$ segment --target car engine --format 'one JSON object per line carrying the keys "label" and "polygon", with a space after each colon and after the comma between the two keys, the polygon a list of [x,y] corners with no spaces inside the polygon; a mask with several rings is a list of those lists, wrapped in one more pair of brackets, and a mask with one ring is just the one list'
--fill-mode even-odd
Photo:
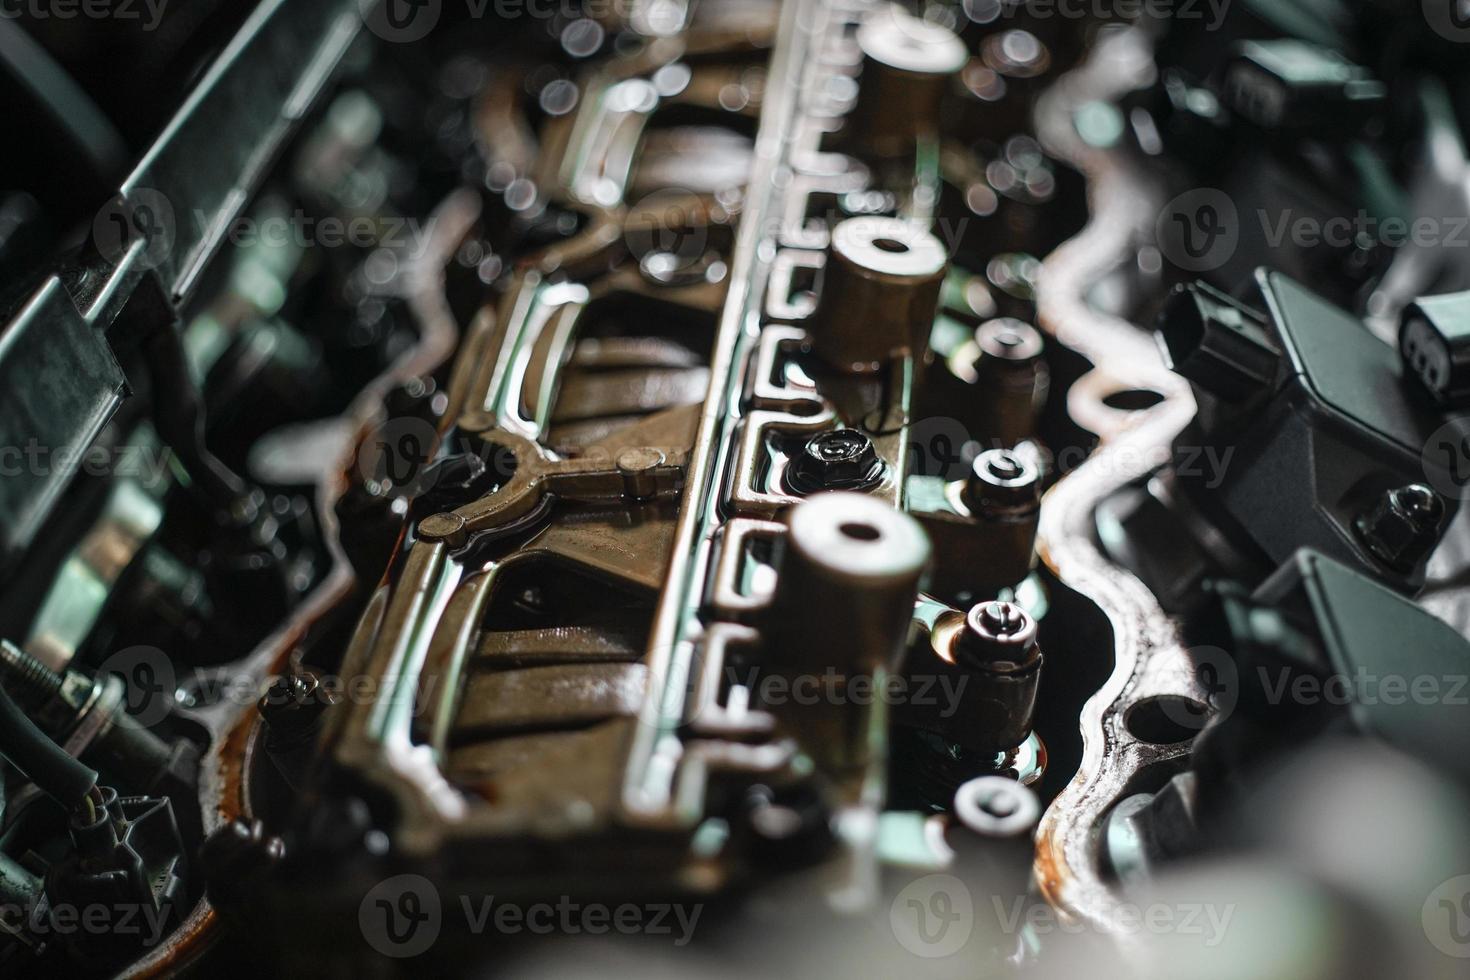
{"label": "car engine", "polygon": [[0,4],[0,59],[15,142],[0,170],[0,977],[791,976],[1350,978],[1462,976],[1470,953],[1470,353],[1470,17],[1456,0],[20,0]]}

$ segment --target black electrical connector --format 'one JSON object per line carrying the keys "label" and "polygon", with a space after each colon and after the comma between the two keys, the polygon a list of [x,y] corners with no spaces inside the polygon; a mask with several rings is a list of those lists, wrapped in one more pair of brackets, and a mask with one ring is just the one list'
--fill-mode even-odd
{"label": "black electrical connector", "polygon": [[1470,292],[1422,297],[1406,309],[1401,320],[1399,347],[1406,373],[1418,380],[1439,405],[1459,409],[1470,401]]}

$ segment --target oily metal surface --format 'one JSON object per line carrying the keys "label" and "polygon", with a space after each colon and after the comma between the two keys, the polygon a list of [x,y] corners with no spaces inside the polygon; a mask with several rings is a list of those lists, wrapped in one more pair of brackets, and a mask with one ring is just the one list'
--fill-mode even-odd
{"label": "oily metal surface", "polygon": [[[645,76],[687,52],[764,60],[748,34],[695,33],[652,43],[640,55],[613,58],[589,76],[577,114],[551,123],[531,166],[544,195],[587,219],[572,240],[550,246],[523,262],[506,294],[477,318],[477,346],[466,346],[450,395],[458,434],[487,449],[497,482],[477,498],[421,517],[349,651],[342,671],[382,685],[372,702],[341,705],[325,737],[332,765],[385,791],[395,803],[394,845],[405,854],[439,855],[448,841],[466,842],[615,832],[626,815],[617,787],[626,766],[610,764],[639,740],[657,668],[649,663],[647,618],[682,556],[675,532],[680,508],[709,498],[696,439],[710,378],[722,379],[729,338],[699,336],[739,290],[752,256],[711,258],[736,218],[705,193],[681,197],[660,214],[632,198],[657,171],[634,163],[656,99]],[[691,236],[710,247],[682,276],[637,253],[645,229],[672,211],[693,221]],[[729,764],[768,768],[783,757],[755,747],[731,746],[689,750],[710,755],[709,769]],[[666,313],[688,327],[644,336],[587,334],[609,310],[632,330],[661,328]],[[719,108],[702,66],[671,104]],[[770,90],[791,99],[778,50]],[[687,154],[687,145],[653,141],[651,149]],[[741,201],[741,221],[750,220],[751,203]],[[711,367],[693,351],[713,350]]]}

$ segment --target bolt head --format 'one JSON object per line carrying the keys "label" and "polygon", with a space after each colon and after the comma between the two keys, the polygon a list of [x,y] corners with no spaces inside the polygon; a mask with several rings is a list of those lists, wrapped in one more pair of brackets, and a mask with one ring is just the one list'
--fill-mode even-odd
{"label": "bolt head", "polygon": [[1355,524],[1355,529],[1361,541],[1373,555],[1392,570],[1408,573],[1433,550],[1439,539],[1439,530],[1445,514],[1444,502],[1429,488],[1421,483],[1394,489],[1383,495]]}
{"label": "bolt head", "polygon": [[790,464],[787,480],[789,488],[800,494],[831,490],[864,490],[873,488],[881,482],[885,471],[884,464],[869,438],[857,430],[846,429],[823,432],[810,439]]}

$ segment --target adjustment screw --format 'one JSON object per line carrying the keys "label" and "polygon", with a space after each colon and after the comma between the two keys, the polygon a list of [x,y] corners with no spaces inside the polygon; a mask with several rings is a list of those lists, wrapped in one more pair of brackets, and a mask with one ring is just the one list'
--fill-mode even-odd
{"label": "adjustment screw", "polygon": [[998,362],[1009,370],[1032,367],[1041,359],[1045,348],[1044,341],[1036,328],[1025,322],[1014,318],[1003,318],[988,321],[976,330],[975,337],[980,356],[975,365],[976,371],[982,373]]}
{"label": "adjustment screw", "polygon": [[323,714],[336,701],[330,692],[322,687],[316,676],[308,672],[298,671],[276,679],[259,701],[258,710],[269,729],[273,740],[289,739],[313,733]]}
{"label": "adjustment screw", "polygon": [[964,630],[957,636],[954,649],[955,659],[965,666],[987,668],[1009,664],[1022,665],[1034,657],[1037,646],[1037,623],[1023,608],[1013,602],[994,601],[975,605],[967,615]]}
{"label": "adjustment screw", "polygon": [[1388,491],[1355,522],[1355,531],[1368,550],[1385,565],[1397,572],[1408,573],[1433,550],[1439,539],[1439,529],[1445,514],[1444,502],[1429,488],[1421,483]]}
{"label": "adjustment screw", "polygon": [[811,439],[791,461],[786,474],[786,487],[796,494],[803,495],[829,490],[867,491],[882,483],[886,467],[869,438],[857,430],[845,429],[820,433]]}
{"label": "adjustment screw", "polygon": [[1033,461],[1018,453],[1008,450],[994,450],[982,454],[976,459],[964,491],[964,502],[976,516],[996,518],[1012,517],[1033,512],[1039,507],[1041,499],[1041,482],[1039,470]]}
{"label": "adjustment screw", "polygon": [[962,784],[956,791],[951,811],[959,826],[982,839],[1029,838],[1041,816],[1041,805],[1034,792],[1026,786],[1002,776],[982,776]]}
{"label": "adjustment screw", "polygon": [[63,678],[49,667],[8,641],[0,640],[0,681],[8,682],[6,687],[33,706],[62,697]]}

